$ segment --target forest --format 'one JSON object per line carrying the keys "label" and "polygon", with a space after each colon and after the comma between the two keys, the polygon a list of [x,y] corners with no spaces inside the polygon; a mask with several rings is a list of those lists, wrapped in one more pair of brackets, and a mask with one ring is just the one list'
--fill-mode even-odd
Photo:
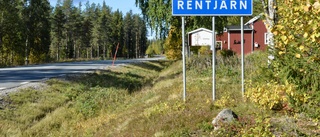
{"label": "forest", "polygon": [[139,14],[134,14],[130,11],[126,13],[123,13],[117,9],[113,9],[104,2],[102,4],[89,3],[89,0],[84,4],[80,3],[77,6],[73,5],[73,0],[58,0],[56,5],[52,7],[48,0],[0,0],[0,66],[12,66],[28,64],[34,64],[72,60],[93,59],[107,59],[113,57],[116,51],[118,57],[127,58],[138,58],[143,56],[147,48],[147,28],[145,20]]}

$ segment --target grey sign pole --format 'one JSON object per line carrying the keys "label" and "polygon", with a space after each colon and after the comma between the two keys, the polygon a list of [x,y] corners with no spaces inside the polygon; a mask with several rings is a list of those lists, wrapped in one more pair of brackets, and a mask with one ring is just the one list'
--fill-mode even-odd
{"label": "grey sign pole", "polygon": [[182,50],[183,66],[183,100],[186,101],[186,69],[185,54],[185,19],[186,18],[182,17]]}
{"label": "grey sign pole", "polygon": [[242,96],[244,97],[245,88],[244,83],[245,78],[244,69],[244,31],[243,20],[243,16],[241,16],[241,66],[242,82]]}
{"label": "grey sign pole", "polygon": [[215,28],[215,16],[213,16],[212,19],[212,86],[213,94],[212,92],[213,102],[215,99],[215,92],[216,86],[215,77],[215,73],[216,59],[215,61],[216,53],[216,43]]}

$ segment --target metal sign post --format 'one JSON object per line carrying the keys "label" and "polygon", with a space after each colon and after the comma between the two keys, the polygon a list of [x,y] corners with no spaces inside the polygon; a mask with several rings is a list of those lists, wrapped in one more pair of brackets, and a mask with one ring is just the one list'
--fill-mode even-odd
{"label": "metal sign post", "polygon": [[242,86],[242,96],[244,97],[245,88],[244,85],[244,81],[245,77],[244,72],[244,31],[243,20],[243,16],[241,16],[241,70]]}
{"label": "metal sign post", "polygon": [[182,51],[183,67],[183,100],[186,101],[186,70],[185,55],[185,19],[186,18],[182,17]]}
{"label": "metal sign post", "polygon": [[[216,56],[215,49],[216,42],[215,29],[215,16],[251,16],[253,11],[253,0],[172,0],[172,16],[213,16],[212,21],[212,49],[213,74],[212,76],[213,100],[215,100],[215,90],[216,86],[215,75],[215,67],[216,63],[215,56]],[[185,34],[185,26],[184,17],[182,17],[182,41],[183,75],[183,98],[186,102],[186,83],[185,49],[185,42],[184,38]],[[241,17],[241,41],[242,75],[242,94],[244,94],[244,50],[243,27],[243,17]]]}
{"label": "metal sign post", "polygon": [[215,68],[216,62],[215,58],[216,56],[216,43],[215,28],[215,16],[213,16],[212,19],[212,96],[214,101],[215,99],[215,95],[216,95],[215,91],[216,87],[215,74]]}

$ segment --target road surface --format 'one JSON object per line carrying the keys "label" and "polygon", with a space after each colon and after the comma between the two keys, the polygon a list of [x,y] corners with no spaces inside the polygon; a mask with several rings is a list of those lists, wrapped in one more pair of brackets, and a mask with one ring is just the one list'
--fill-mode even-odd
{"label": "road surface", "polygon": [[[57,63],[38,65],[28,66],[9,68],[0,68],[0,91],[3,90],[11,88],[16,87],[33,82],[41,81],[49,78],[62,76],[68,74],[86,73],[91,72],[98,69],[103,69],[109,66],[112,66],[112,61],[110,60],[107,60],[103,61],[93,61],[75,62],[61,63]],[[128,64],[131,63],[147,61],[155,60],[164,59],[164,57],[158,57],[154,58],[137,59],[127,60],[119,60],[115,61],[115,66]]]}

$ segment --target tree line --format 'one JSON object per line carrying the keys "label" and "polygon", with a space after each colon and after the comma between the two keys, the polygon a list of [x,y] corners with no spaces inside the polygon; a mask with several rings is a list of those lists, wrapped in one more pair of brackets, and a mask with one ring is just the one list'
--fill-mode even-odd
{"label": "tree line", "polygon": [[41,63],[55,61],[84,58],[88,59],[97,58],[101,58],[105,59],[113,57],[117,49],[117,56],[127,58],[138,58],[144,55],[147,47],[147,32],[146,21],[137,14],[133,14],[131,10],[125,14],[118,10],[114,11],[104,1],[102,5],[93,3],[91,5],[88,0],[83,6],[81,2],[78,6],[73,6],[73,0],[58,0],[55,7],[51,7],[48,0],[0,0],[0,66],[6,66]]}
{"label": "tree line", "polygon": [[[182,31],[181,27],[182,23],[180,16],[172,16],[172,12],[167,12],[172,10],[172,0],[135,0],[136,6],[140,8],[142,12],[143,17],[146,21],[149,26],[155,33],[158,39],[150,44],[149,48],[148,53],[156,53],[155,50],[162,49],[168,59],[181,59],[182,39]],[[185,19],[185,33],[186,33],[199,28],[203,28],[212,29],[212,17],[206,16],[186,16]],[[223,32],[224,27],[227,25],[240,25],[240,17],[236,17],[232,16],[228,17],[224,16],[218,16],[217,15],[215,25],[217,33]],[[260,0],[253,0],[254,6],[253,11],[253,15],[244,17],[245,22],[262,13],[264,8]]]}

